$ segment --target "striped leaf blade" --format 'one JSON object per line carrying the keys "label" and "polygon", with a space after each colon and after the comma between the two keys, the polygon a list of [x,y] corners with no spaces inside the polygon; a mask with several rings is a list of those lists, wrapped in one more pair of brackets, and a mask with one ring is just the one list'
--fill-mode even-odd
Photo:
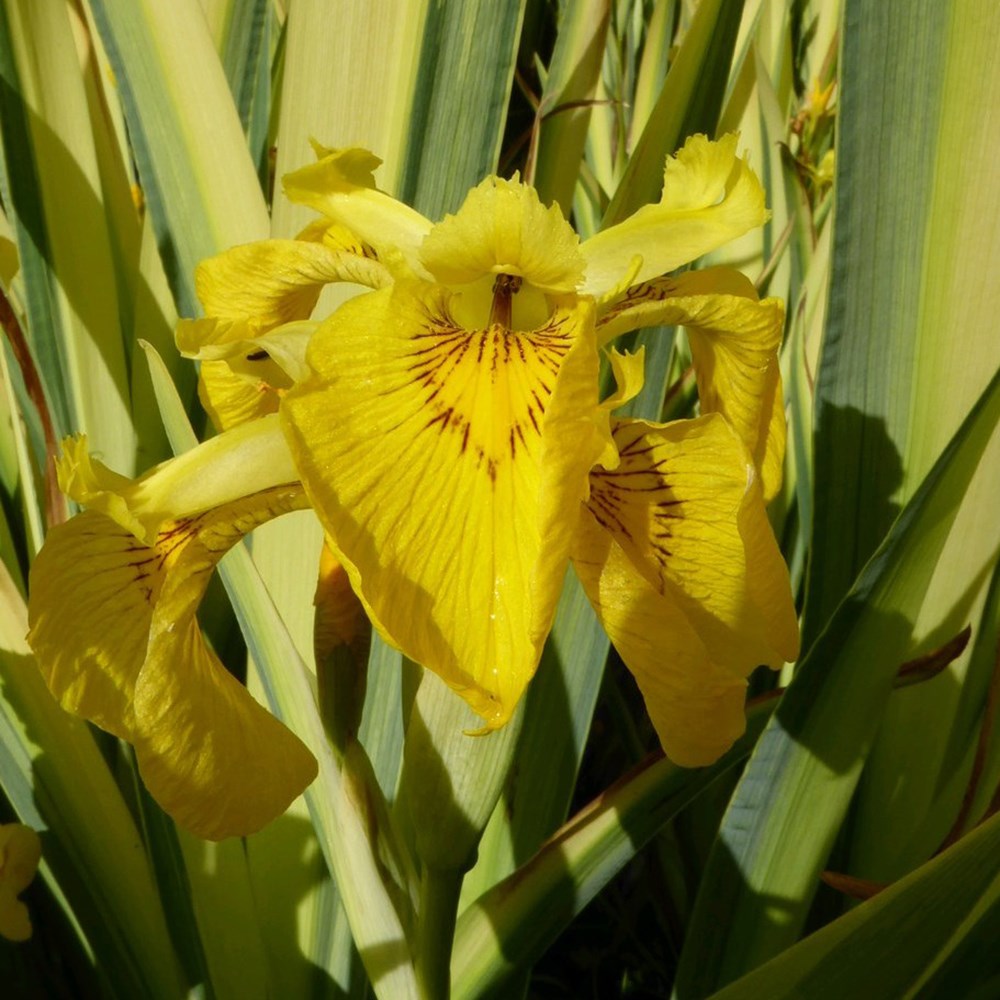
{"label": "striped leaf blade", "polygon": [[996,975],[999,966],[993,946],[1000,916],[1000,878],[995,861],[1000,847],[1000,817],[995,817],[951,849],[755,971],[712,996],[712,1000],[780,1000],[807,996],[812,1000],[835,1000],[847,996],[946,998],[991,995],[972,991]]}
{"label": "striped leaf blade", "polygon": [[[994,136],[1000,124],[1000,69],[989,55],[989,40],[1000,31],[1000,8],[987,0],[964,0],[948,5],[921,3],[912,9],[857,0],[845,4],[837,172],[837,199],[828,321],[816,389],[814,519],[804,627],[808,640],[818,635],[840,597],[1000,364],[1000,339],[995,335],[1000,292],[994,277],[1000,264],[1000,185],[996,178]],[[943,770],[950,742],[963,741],[971,754],[978,731],[954,732],[956,722],[968,726],[967,700],[976,698],[985,676],[962,683],[970,661],[968,651],[944,676],[893,699],[860,788],[850,850],[843,863],[852,873],[882,881],[898,877],[926,858],[945,835],[958,809],[969,764],[955,782]],[[983,512],[990,509],[1000,488],[1000,438],[990,446],[958,517],[914,627],[916,653],[935,648],[978,618],[1000,546],[1000,526]]]}
{"label": "striped leaf blade", "polygon": [[198,0],[182,0],[166,5],[147,0],[127,4],[116,0],[92,0],[91,8],[115,71],[145,198],[154,226],[167,275],[181,314],[194,317],[199,311],[193,283],[195,267],[200,260],[235,244],[266,236],[269,227],[265,204],[227,80]]}
{"label": "striped leaf blade", "polygon": [[[897,669],[911,653],[913,625],[958,509],[1000,417],[1000,377],[998,373],[868,564],[825,630],[804,658],[754,753],[732,799],[707,863],[680,963],[676,994],[707,995],[793,944],[801,932],[822,869],[838,833],[887,704]],[[730,915],[724,928],[718,926],[720,907]]]}

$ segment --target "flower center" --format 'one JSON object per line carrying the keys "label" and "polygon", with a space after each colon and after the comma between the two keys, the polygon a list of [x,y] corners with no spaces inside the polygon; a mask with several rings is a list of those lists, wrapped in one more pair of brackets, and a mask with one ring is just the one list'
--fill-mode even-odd
{"label": "flower center", "polygon": [[489,320],[490,325],[498,324],[508,331],[512,328],[512,304],[513,296],[517,294],[522,284],[522,277],[501,272],[496,278],[493,284],[493,297]]}

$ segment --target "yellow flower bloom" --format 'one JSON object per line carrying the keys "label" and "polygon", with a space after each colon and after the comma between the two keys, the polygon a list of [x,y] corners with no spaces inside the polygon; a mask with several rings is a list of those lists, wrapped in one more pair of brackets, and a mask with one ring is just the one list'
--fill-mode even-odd
{"label": "yellow flower bloom", "polygon": [[29,827],[16,823],[0,825],[0,936],[12,941],[25,941],[31,936],[32,928],[27,907],[16,898],[30,883],[34,877],[41,855],[41,845],[37,833]]}
{"label": "yellow flower bloom", "polygon": [[240,683],[227,672],[204,641],[194,616],[214,567],[227,550],[261,522],[307,504],[273,415],[227,432],[130,483],[87,456],[85,439],[66,441],[59,469],[61,486],[74,499],[91,509],[52,529],[30,572],[29,639],[49,688],[64,707],[133,744],[143,780],[160,805],[189,830],[210,839],[251,833],[282,812],[316,775],[317,763],[300,740],[257,704]]}
{"label": "yellow flower bloom", "polygon": [[[745,676],[759,663],[780,664],[797,653],[797,630],[785,570],[763,513],[764,500],[779,488],[785,427],[777,362],[784,312],[776,300],[760,301],[747,279],[723,268],[668,278],[659,276],[764,222],[762,189],[729,137],[717,143],[696,135],[667,165],[662,200],[582,244],[555,207],[544,207],[531,187],[491,177],[474,189],[458,212],[435,225],[374,190],[369,161],[358,151],[320,151],[321,160],[286,179],[286,191],[349,230],[387,263],[394,282],[350,300],[319,326],[306,351],[310,376],[292,385],[280,411],[304,486],[355,589],[381,634],[458,691],[491,729],[505,724],[536,669],[571,553],[610,636],[638,677],[664,744],[677,760],[700,764],[719,755],[739,733]],[[598,348],[628,329],[659,324],[686,325],[699,380],[702,422],[643,427],[622,470],[620,438],[637,428],[612,422],[597,397]],[[663,544],[668,504],[683,543]],[[601,519],[601,505],[623,505],[625,520]],[[626,487],[644,474],[649,479],[639,492]],[[653,496],[664,515],[651,516]]]}
{"label": "yellow flower bloom", "polygon": [[[745,677],[758,664],[778,665],[797,654],[797,629],[787,576],[763,508],[780,483],[785,428],[776,355],[784,321],[780,302],[760,299],[747,279],[726,269],[662,276],[764,221],[763,192],[730,136],[716,143],[697,135],[667,162],[662,200],[582,243],[559,212],[518,180],[486,179],[457,212],[434,224],[374,187],[375,158],[365,151],[317,148],[318,162],[285,178],[288,195],[323,214],[295,240],[273,240],[236,248],[201,264],[196,279],[207,317],[180,325],[178,346],[202,362],[202,396],[218,424],[231,430],[131,483],[89,459],[83,443],[69,446],[61,467],[62,487],[90,510],[52,531],[31,573],[30,640],[52,690],[65,706],[131,742],[153,796],[180,822],[208,838],[252,831],[277,814],[313,778],[316,764],[298,740],[258,706],[206,648],[194,616],[209,574],[226,549],[263,520],[310,503],[324,525],[338,580],[341,569],[382,636],[451,685],[493,730],[507,722],[539,662],[570,558],[610,637],[637,678],[664,747],[681,764],[705,764],[724,752],[742,729]],[[667,425],[614,419],[612,411],[641,388],[641,356],[610,355],[620,389],[602,404],[598,397],[599,350],[624,331],[663,323],[686,327],[696,369],[702,417]],[[322,287],[332,281],[366,287],[321,323],[310,318]]]}

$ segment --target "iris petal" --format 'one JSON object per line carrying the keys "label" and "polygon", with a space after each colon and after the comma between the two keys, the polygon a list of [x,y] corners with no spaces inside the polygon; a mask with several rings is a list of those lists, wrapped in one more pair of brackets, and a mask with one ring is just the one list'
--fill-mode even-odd
{"label": "iris petal", "polygon": [[274,239],[234,247],[199,264],[196,273],[196,290],[207,316],[219,319],[244,319],[255,332],[269,329],[291,321],[308,318],[324,285],[333,282],[351,282],[378,288],[391,280],[389,273],[373,256],[366,256],[363,244],[358,244],[357,252],[330,248],[326,243],[284,239]]}
{"label": "iris petal", "polygon": [[330,149],[313,142],[318,161],[284,176],[282,185],[290,201],[307,205],[348,229],[373,248],[388,266],[393,267],[393,258],[400,258],[414,273],[423,274],[418,255],[420,245],[432,224],[419,213],[376,188],[373,173],[382,161],[369,151],[360,148]]}
{"label": "iris petal", "polygon": [[554,293],[573,293],[582,280],[584,261],[579,248],[579,238],[566,221],[557,206],[544,207],[533,187],[490,176],[470,192],[459,211],[434,226],[423,242],[420,253],[422,264],[440,283],[451,286],[471,283],[485,275],[514,274],[541,290]]}
{"label": "iris petal", "polygon": [[751,282],[742,275],[727,268],[712,268],[639,284],[601,318],[598,331],[602,343],[634,328],[658,325],[683,325],[687,330],[697,377],[701,412],[722,412],[730,421],[754,457],[761,474],[765,498],[771,500],[780,486],[785,443],[785,424],[777,353],[783,333],[784,308],[778,299],[759,300]]}
{"label": "iris petal", "polygon": [[639,282],[667,273],[763,224],[767,218],[763,189],[748,163],[737,155],[738,136],[730,134],[715,142],[702,135],[691,136],[677,155],[667,158],[662,196],[658,203],[644,206],[626,220],[600,232],[583,243],[581,248],[587,262],[584,291],[598,297],[619,284],[638,259],[640,263],[629,283]]}
{"label": "iris petal", "polygon": [[597,361],[591,304],[581,300],[556,309],[546,326],[527,333],[511,332],[497,324],[481,330],[463,330],[448,315],[449,294],[438,287],[420,284],[376,292],[348,302],[316,333],[308,357],[317,375],[288,392],[281,407],[303,481],[358,594],[383,634],[412,658],[442,676],[492,728],[505,723],[535,669],[561,587],[572,537],[565,513],[586,496],[588,471],[603,449],[596,395]]}
{"label": "iris petal", "polygon": [[63,706],[135,745],[140,768],[152,794],[176,819],[197,834],[214,839],[253,832],[282,811],[315,776],[316,761],[295,736],[260,707],[205,646],[194,615],[215,564],[232,544],[265,520],[306,505],[299,487],[274,488],[191,517],[162,522],[152,544],[144,545],[123,526],[98,511],[87,511],[52,529],[31,570],[28,638],[50,689]]}
{"label": "iris petal", "polygon": [[277,412],[281,398],[277,389],[262,379],[253,379],[233,371],[225,360],[202,361],[199,373],[198,390],[199,400],[215,427],[221,430],[227,430]]}
{"label": "iris petal", "polygon": [[787,574],[765,514],[763,500],[748,453],[724,418],[711,415],[667,425],[621,420],[613,430],[621,461],[615,471],[594,470],[590,497],[581,520],[574,561],[582,583],[615,646],[636,678],[667,754],[681,764],[706,764],[717,758],[742,731],[743,679],[759,664],[778,666],[798,655],[798,634]]}
{"label": "iris petal", "polygon": [[147,657],[136,680],[134,742],[141,774],[152,795],[178,822],[198,835],[212,840],[254,832],[283,811],[317,774],[316,760],[294,734],[261,707],[225,669],[203,641],[194,616],[215,565],[228,549],[257,525],[306,504],[298,488],[278,488],[176,524],[161,534],[160,551],[169,550],[162,589],[152,616]]}
{"label": "iris petal", "polygon": [[62,490],[80,505],[105,513],[145,543],[150,545],[163,520],[210,509],[275,486],[297,481],[298,477],[275,414],[235,428],[208,440],[188,451],[151,469],[137,480],[131,481],[109,469],[88,453],[86,435],[63,440],[63,453],[58,462],[59,483]]}
{"label": "iris petal", "polygon": [[139,542],[132,533],[98,511],[87,511],[51,529],[30,571],[29,640],[47,684],[64,709],[84,717],[121,738],[130,739],[133,728],[132,702],[136,678],[144,660],[153,607],[163,579],[156,550]]}

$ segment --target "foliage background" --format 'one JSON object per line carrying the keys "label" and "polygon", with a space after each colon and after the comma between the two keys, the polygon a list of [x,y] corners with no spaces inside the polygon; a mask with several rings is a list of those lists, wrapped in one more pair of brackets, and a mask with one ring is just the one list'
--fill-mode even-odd
{"label": "foliage background", "polygon": [[[37,932],[29,946],[0,948],[4,979],[25,996],[328,995],[406,995],[398,970],[371,957],[370,944],[387,939],[368,885],[339,877],[372,850],[342,774],[330,763],[305,804],[245,843],[201,844],[174,828],[142,791],[127,750],[60,712],[49,699],[23,642],[26,571],[49,523],[66,513],[46,471],[56,439],[82,429],[112,468],[134,475],[206,431],[190,367],[172,347],[176,317],[198,313],[192,282],[196,261],[237,242],[297,232],[308,219],[275,189],[274,178],[308,160],[310,134],[330,145],[365,144],[383,156],[380,185],[437,219],[487,172],[521,170],[587,234],[657,196],[663,158],[692,133],[736,130],[767,190],[770,224],[717,254],[789,304],[783,370],[791,434],[784,492],[771,510],[803,612],[804,658],[780,678],[788,690],[778,703],[760,676],[748,737],[714,769],[684,773],[647,757],[656,745],[637,696],[571,578],[529,703],[512,773],[465,884],[452,968],[455,995],[614,996],[735,996],[993,995],[1000,961],[988,948],[1000,916],[995,813],[1000,765],[995,724],[1000,462],[996,440],[1000,234],[998,8],[987,0],[887,4],[872,0],[624,0],[323,3],[319,0],[5,0],[0,8],[0,276],[5,300],[0,439],[0,775],[2,816],[43,830],[42,875],[26,895]],[[321,732],[307,682],[318,527],[307,513],[265,528],[224,570],[235,614],[220,586],[202,620],[224,660],[300,734]],[[385,796],[396,798],[412,669],[376,642],[361,738]],[[683,416],[695,405],[685,343],[671,331],[643,331],[650,371],[634,415]],[[512,890],[482,895],[524,863],[555,828],[641,761],[647,765],[607,798],[607,825],[587,814],[533,861]],[[969,624],[973,635],[964,652],[932,656]]]}

